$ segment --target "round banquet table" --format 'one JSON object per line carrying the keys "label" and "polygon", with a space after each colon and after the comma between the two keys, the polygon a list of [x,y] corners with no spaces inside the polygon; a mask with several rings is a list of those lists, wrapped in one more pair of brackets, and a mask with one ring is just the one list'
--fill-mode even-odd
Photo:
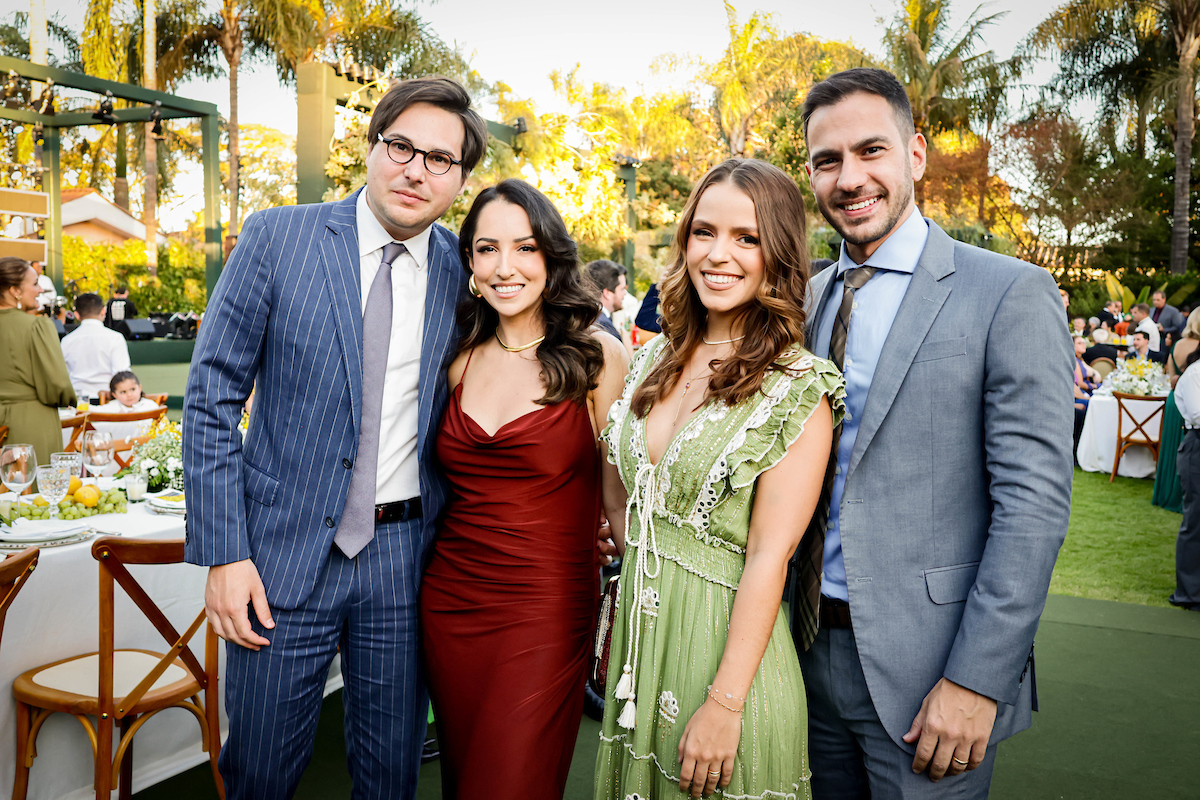
{"label": "round banquet table", "polygon": [[[0,645],[0,793],[10,792],[14,777],[15,707],[10,688],[15,677],[31,668],[98,649],[98,565],[91,555],[92,538],[82,543],[41,549],[38,566],[8,612]],[[67,714],[54,714],[46,721],[37,738],[37,755],[30,773],[29,800],[82,800],[95,797],[90,743],[81,724]],[[138,791],[209,760],[200,748],[199,726],[195,717],[184,709],[169,709],[151,718],[135,736],[133,790]],[[129,566],[130,571],[178,631],[184,631],[202,607],[207,569],[187,563],[161,566]],[[159,539],[182,538],[185,530],[181,518],[151,514],[142,504],[131,504],[126,515],[97,515],[86,520],[96,530],[136,538]],[[143,648],[163,652],[169,646],[118,586],[114,643],[119,648]],[[342,686],[339,665],[336,657],[326,687],[326,695]],[[191,640],[192,649],[203,664],[205,628],[201,627]],[[221,708],[222,742],[226,736],[227,719]],[[220,661],[223,678],[224,652]]]}
{"label": "round banquet table", "polygon": [[[1116,399],[1109,395],[1096,395],[1090,400],[1076,455],[1080,466],[1085,471],[1111,474],[1116,451],[1118,406]],[[1135,478],[1153,477],[1156,470],[1156,462],[1151,451],[1144,447],[1133,447],[1126,450],[1118,468],[1118,475]],[[1135,419],[1141,421],[1151,414],[1162,402],[1162,397],[1149,401],[1127,401],[1126,406]],[[1159,436],[1162,417],[1160,413],[1145,425],[1146,432],[1152,436]],[[1124,431],[1128,434],[1133,425],[1125,420]]]}

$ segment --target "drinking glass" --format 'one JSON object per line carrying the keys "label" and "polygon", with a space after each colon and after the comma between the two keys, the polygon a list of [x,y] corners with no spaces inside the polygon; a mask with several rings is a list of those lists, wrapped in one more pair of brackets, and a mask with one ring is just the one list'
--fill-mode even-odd
{"label": "drinking glass", "polygon": [[37,467],[37,482],[39,491],[44,499],[49,503],[49,513],[51,519],[57,519],[59,510],[58,504],[65,498],[69,487],[71,476],[67,464],[50,464]]}
{"label": "drinking glass", "polygon": [[107,432],[93,430],[85,433],[83,439],[83,456],[84,466],[94,479],[112,462],[112,435]]}
{"label": "drinking glass", "polygon": [[34,448],[31,444],[14,443],[0,447],[0,480],[11,490],[17,494],[17,505],[19,509],[21,493],[33,483],[36,471],[36,458]]}
{"label": "drinking glass", "polygon": [[144,499],[148,486],[147,476],[141,473],[134,472],[127,475],[125,479],[125,485],[127,497],[130,502],[138,502]]}
{"label": "drinking glass", "polygon": [[59,452],[51,454],[51,464],[63,464],[67,465],[71,476],[78,477],[82,477],[82,469],[83,457],[80,453],[70,452]]}

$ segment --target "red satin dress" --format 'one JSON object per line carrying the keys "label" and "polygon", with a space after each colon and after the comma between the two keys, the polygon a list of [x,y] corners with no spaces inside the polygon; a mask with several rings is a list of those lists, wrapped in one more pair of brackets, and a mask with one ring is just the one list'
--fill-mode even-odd
{"label": "red satin dress", "polygon": [[540,408],[508,423],[490,436],[461,409],[461,382],[453,393],[436,440],[437,454],[453,490],[421,587],[421,617],[427,680],[439,732],[444,800],[562,800],[580,722],[599,587],[595,545],[600,508],[599,453],[586,405],[566,402]]}

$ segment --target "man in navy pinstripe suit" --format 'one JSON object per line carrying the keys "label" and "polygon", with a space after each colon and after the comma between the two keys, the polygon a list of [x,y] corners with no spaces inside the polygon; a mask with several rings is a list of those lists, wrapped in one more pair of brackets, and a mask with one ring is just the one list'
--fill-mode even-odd
{"label": "man in navy pinstripe suit", "polygon": [[[211,298],[189,375],[184,418],[188,561],[210,567],[206,595],[208,618],[227,643],[226,705],[231,730],[219,761],[230,798],[290,798],[310,757],[326,674],[335,652],[340,652],[345,685],[346,745],[355,798],[413,798],[428,707],[417,649],[417,589],[425,553],[447,491],[433,467],[435,431],[448,399],[444,369],[456,350],[455,308],[465,295],[465,274],[457,258],[457,238],[434,222],[447,210],[485,149],[487,130],[462,87],[446,79],[421,79],[395,84],[379,104],[370,121],[366,187],[340,202],[272,209],[250,217]],[[253,388],[256,402],[244,443],[237,430],[242,405]]]}

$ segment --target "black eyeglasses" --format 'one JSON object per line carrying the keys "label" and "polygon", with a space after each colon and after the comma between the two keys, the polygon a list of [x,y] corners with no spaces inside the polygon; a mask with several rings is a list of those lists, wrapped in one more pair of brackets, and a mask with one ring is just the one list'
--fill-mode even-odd
{"label": "black eyeglasses", "polygon": [[461,165],[462,161],[454,159],[446,153],[437,151],[427,151],[416,148],[407,140],[400,138],[386,139],[379,133],[378,140],[385,145],[388,155],[393,162],[400,165],[408,164],[419,152],[423,157],[425,169],[432,175],[445,175],[454,165]]}

